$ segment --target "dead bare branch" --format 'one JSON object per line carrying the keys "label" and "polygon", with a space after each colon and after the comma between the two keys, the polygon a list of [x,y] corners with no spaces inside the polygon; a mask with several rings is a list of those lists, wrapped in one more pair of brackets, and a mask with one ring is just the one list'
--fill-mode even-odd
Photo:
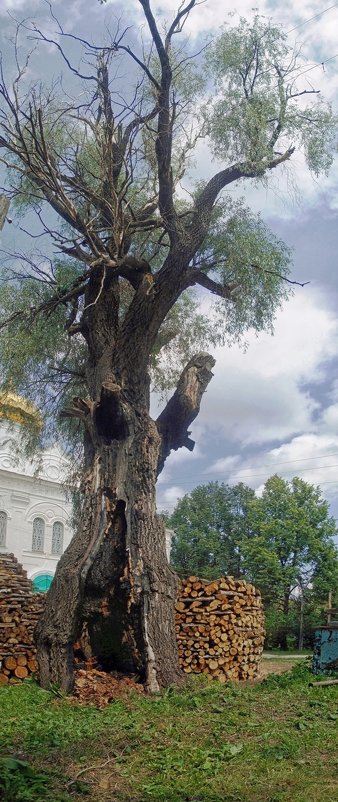
{"label": "dead bare branch", "polygon": [[222,298],[229,300],[233,300],[233,292],[237,285],[233,284],[224,285],[217,282],[210,278],[207,274],[200,271],[192,271],[192,283],[197,284],[203,287],[212,293]]}

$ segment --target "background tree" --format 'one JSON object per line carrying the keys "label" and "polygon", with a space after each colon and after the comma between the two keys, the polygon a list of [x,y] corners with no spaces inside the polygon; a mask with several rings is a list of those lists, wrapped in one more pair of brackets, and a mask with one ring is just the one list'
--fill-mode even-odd
{"label": "background tree", "polygon": [[328,504],[322,497],[319,489],[296,477],[290,483],[274,475],[266,483],[262,496],[257,499],[253,490],[241,484],[232,487],[218,482],[198,487],[179,501],[168,523],[175,533],[172,544],[171,562],[180,575],[194,575],[213,578],[226,574],[242,577],[257,586],[262,591],[266,613],[267,642],[269,646],[286,648],[290,639],[302,649],[305,633],[308,646],[311,640],[311,627],[322,622],[322,610],[329,590],[338,591],[338,552],[332,539],[336,531],[336,522],[329,514]]}
{"label": "background tree", "polygon": [[245,562],[247,575],[261,590],[266,604],[282,612],[282,622],[279,628],[279,645],[283,648],[287,648],[288,618],[292,596],[298,600],[302,625],[305,600],[309,597],[324,598],[328,591],[338,588],[338,553],[332,538],[336,534],[337,526],[335,519],[329,516],[329,508],[327,503],[322,497],[320,489],[296,477],[289,482],[276,475],[266,482],[262,495],[251,502],[248,514],[250,528],[254,535],[246,541]]}
{"label": "background tree", "polygon": [[[219,301],[213,317],[215,339],[232,342],[251,326],[257,331],[271,328],[274,313],[287,296],[288,251],[242,203],[233,204],[223,192],[236,182],[262,181],[291,159],[296,148],[304,149],[310,169],[318,173],[329,168],[334,122],[331,112],[314,91],[297,82],[298,56],[288,48],[282,29],[256,17],[251,25],[241,20],[238,28],[229,28],[207,49],[213,95],[210,99],[191,54],[178,39],[189,13],[199,13],[197,0],[186,1],[162,34],[148,0],[140,0],[148,33],[143,46],[133,30],[117,28],[103,47],[67,34],[53,16],[54,38],[28,21],[18,28],[15,53],[16,75],[6,80],[2,63],[0,82],[0,148],[7,171],[6,194],[19,208],[34,211],[39,228],[31,231],[35,243],[41,241],[42,258],[25,250],[4,263],[1,319],[5,334],[0,348],[5,387],[11,383],[52,414],[57,407],[71,424],[69,432],[82,431],[84,450],[81,514],[76,535],[59,562],[37,633],[41,684],[57,681],[65,691],[72,688],[72,645],[86,623],[92,648],[101,661],[120,669],[138,671],[150,690],[173,681],[178,676],[174,623],[175,575],[166,563],[164,529],[155,509],[155,480],[172,448],[193,447],[188,430],[199,410],[202,395],[212,375],[213,358],[204,353],[192,357],[183,370],[175,392],[155,422],[149,415],[149,376],[161,349],[176,341],[179,310],[187,290],[208,291]],[[29,83],[29,60],[19,36],[26,35],[42,46],[53,44],[69,77],[44,88],[39,82]],[[207,182],[197,184],[184,203],[177,189],[190,164],[190,158],[200,138],[206,138],[223,164]],[[50,261],[45,260],[48,240]]]}
{"label": "background tree", "polygon": [[216,578],[226,575],[231,575],[238,578],[243,576],[243,544],[248,534],[248,521],[247,514],[249,502],[254,498],[254,491],[241,483],[232,487],[216,482],[212,482],[207,485],[196,487],[191,493],[180,500],[168,523],[175,533],[172,541],[171,560],[173,566],[180,576],[196,575],[205,578]]}

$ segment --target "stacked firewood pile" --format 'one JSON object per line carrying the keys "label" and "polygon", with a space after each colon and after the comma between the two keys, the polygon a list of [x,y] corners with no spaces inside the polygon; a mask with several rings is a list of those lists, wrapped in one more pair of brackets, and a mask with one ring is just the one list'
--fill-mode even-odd
{"label": "stacked firewood pile", "polygon": [[249,583],[229,577],[208,581],[193,577],[182,581],[176,607],[176,630],[180,665],[185,673],[203,673],[222,682],[229,680],[244,680],[253,679],[257,675],[264,642],[264,616],[260,592]]}
{"label": "stacked firewood pile", "polygon": [[26,573],[16,559],[13,554],[0,554],[0,683],[17,682],[36,672],[38,668],[34,643],[34,629],[43,608],[43,596],[32,592],[32,584],[27,578]]}

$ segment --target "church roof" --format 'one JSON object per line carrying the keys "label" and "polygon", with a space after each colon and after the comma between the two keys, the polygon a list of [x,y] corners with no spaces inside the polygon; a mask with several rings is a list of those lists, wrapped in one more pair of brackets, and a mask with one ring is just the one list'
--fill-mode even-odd
{"label": "church roof", "polygon": [[33,425],[42,428],[43,423],[41,414],[35,406],[24,398],[14,393],[2,391],[0,394],[0,417],[13,422],[25,425]]}

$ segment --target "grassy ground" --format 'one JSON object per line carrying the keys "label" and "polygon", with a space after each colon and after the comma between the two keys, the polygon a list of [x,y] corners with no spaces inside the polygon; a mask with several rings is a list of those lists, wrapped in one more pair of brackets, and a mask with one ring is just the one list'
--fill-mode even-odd
{"label": "grassy ground", "polygon": [[30,680],[18,686],[0,688],[1,727],[0,734],[0,782],[0,798],[6,802],[107,802],[320,802],[338,802],[338,686],[310,689],[306,665],[301,661],[292,672],[279,676],[271,674],[261,683],[250,685],[222,685],[196,677],[183,690],[171,689],[157,697],[145,697],[131,694],[126,701],[115,701],[103,710],[80,707],[40,689]]}

